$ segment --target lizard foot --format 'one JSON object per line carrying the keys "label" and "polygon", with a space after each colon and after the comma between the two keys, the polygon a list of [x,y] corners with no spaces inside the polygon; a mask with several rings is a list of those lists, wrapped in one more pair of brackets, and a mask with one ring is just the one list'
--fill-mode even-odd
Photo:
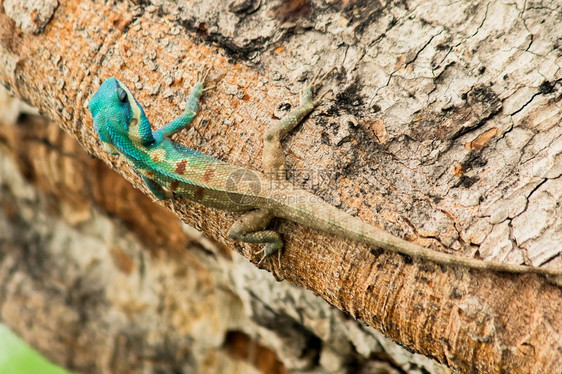
{"label": "lizard foot", "polygon": [[209,72],[210,72],[211,68],[210,66],[204,65],[204,67],[197,72],[197,79],[196,83],[200,83],[200,84],[204,85],[205,81],[208,76]]}
{"label": "lizard foot", "polygon": [[263,255],[259,262],[258,261],[258,266],[260,266],[264,260],[270,257],[273,253],[278,252],[278,263],[280,268],[281,266],[281,251],[282,243],[279,243],[276,242],[272,243],[268,243],[260,250],[255,253],[258,254],[263,253]]}
{"label": "lizard foot", "polygon": [[324,74],[320,71],[315,75],[310,84],[305,87],[301,95],[301,102],[306,104],[310,103],[312,106],[316,106],[329,94],[333,93],[332,87],[321,94],[314,100],[312,99],[313,91],[317,91],[325,80],[332,72],[337,71],[337,67],[333,66]]}
{"label": "lizard foot", "polygon": [[211,70],[211,66],[203,66],[205,67],[198,71],[196,85],[200,85],[204,87],[201,92],[203,93],[210,90],[216,88],[216,85],[205,87],[205,82]]}

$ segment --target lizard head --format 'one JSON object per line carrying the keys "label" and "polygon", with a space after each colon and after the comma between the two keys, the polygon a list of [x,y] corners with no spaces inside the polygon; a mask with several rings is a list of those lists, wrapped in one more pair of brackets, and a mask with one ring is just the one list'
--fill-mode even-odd
{"label": "lizard head", "polygon": [[129,89],[116,78],[111,77],[105,80],[89,101],[89,109],[94,120],[94,127],[99,137],[102,141],[108,152],[113,154],[126,152],[131,150],[132,145],[125,146],[125,143],[146,144],[153,141],[150,125],[144,113],[142,108]]}
{"label": "lizard head", "polygon": [[94,119],[95,128],[99,135],[102,127],[111,134],[126,134],[129,126],[135,115],[135,109],[138,105],[135,100],[129,89],[115,78],[112,77],[105,80],[97,91],[92,97],[89,102],[89,109]]}

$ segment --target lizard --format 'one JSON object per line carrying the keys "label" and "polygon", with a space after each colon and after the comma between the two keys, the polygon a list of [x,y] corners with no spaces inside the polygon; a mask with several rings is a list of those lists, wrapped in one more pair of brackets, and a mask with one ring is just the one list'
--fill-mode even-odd
{"label": "lizard", "polygon": [[[277,251],[280,257],[283,240],[279,233],[267,227],[273,218],[286,219],[305,226],[356,241],[385,250],[444,265],[509,273],[535,273],[549,277],[562,275],[562,269],[548,269],[537,267],[480,260],[437,251],[400,238],[324,202],[318,197],[286,181],[285,160],[281,143],[282,137],[296,127],[320,102],[330,90],[321,95],[316,95],[330,71],[322,76],[318,74],[302,91],[299,105],[290,110],[282,119],[268,127],[265,133],[262,162],[263,173],[230,164],[171,140],[172,135],[182,130],[190,128],[198,111],[200,98],[206,89],[204,85],[209,69],[200,71],[187,99],[186,107],[182,114],[154,132],[142,107],[127,87],[115,77],[107,78],[89,100],[88,106],[93,118],[94,129],[109,154],[122,156],[140,176],[148,188],[158,200],[172,199],[172,209],[174,195],[182,196],[208,207],[243,213],[228,231],[228,238],[244,242],[264,244],[257,254],[263,253],[258,265]],[[249,182],[249,188],[242,190],[235,183],[244,178]]]}

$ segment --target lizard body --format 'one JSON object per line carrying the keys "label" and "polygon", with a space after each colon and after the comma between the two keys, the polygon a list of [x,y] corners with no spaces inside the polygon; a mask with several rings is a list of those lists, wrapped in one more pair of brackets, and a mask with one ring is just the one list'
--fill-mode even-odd
{"label": "lizard body", "polygon": [[[264,139],[264,174],[226,163],[170,140],[171,135],[189,126],[197,112],[199,99],[204,90],[203,86],[206,74],[201,74],[188,99],[185,112],[162,128],[153,132],[144,111],[129,89],[115,78],[106,79],[90,100],[89,106],[94,122],[95,130],[109,153],[121,155],[132,165],[158,199],[173,198],[173,194],[181,195],[206,206],[230,211],[246,213],[229,229],[229,237],[246,242],[265,244],[261,261],[280,250],[283,244],[281,237],[277,232],[266,228],[272,218],[283,218],[302,225],[392,251],[441,264],[511,273],[534,273],[546,275],[561,275],[562,271],[526,266],[483,261],[453,255],[436,251],[399,238],[346,213],[320,200],[320,198],[285,181],[285,165],[280,141],[282,136],[294,128],[320,101],[312,99],[313,92],[324,78],[315,81],[305,89],[301,98],[301,104],[268,129]],[[240,182],[247,183],[248,188],[240,189]]]}

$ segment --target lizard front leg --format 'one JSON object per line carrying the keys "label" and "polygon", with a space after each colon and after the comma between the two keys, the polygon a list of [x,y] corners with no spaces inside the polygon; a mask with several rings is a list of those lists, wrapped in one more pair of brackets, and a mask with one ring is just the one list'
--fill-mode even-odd
{"label": "lizard front leg", "polygon": [[[297,126],[307,114],[311,112],[328,91],[314,100],[313,91],[317,89],[333,68],[319,79],[319,73],[303,91],[300,101],[300,105],[292,110],[278,122],[270,127],[264,135],[264,145],[262,162],[265,175],[276,180],[286,180],[286,174],[285,159],[281,143],[282,137]],[[228,235],[232,238],[241,241],[252,243],[262,243],[266,246],[257,253],[264,253],[258,264],[260,264],[267,258],[276,252],[279,254],[278,260],[280,265],[280,258],[283,242],[279,232],[265,229],[273,217],[272,213],[264,208],[248,212],[230,228]]]}
{"label": "lizard front leg", "polygon": [[188,98],[185,110],[181,115],[171,121],[163,127],[153,132],[152,134],[156,142],[157,143],[161,142],[164,137],[169,137],[183,129],[187,129],[197,114],[199,104],[199,100],[204,91],[205,91],[211,88],[204,88],[204,83],[210,69],[206,69],[198,73],[197,81],[193,87]]}
{"label": "lizard front leg", "polygon": [[[192,88],[187,101],[186,107],[183,113],[158,130],[152,132],[152,135],[156,144],[160,144],[165,137],[170,137],[174,134],[184,129],[188,129],[196,115],[199,107],[199,101],[201,96],[208,88],[204,88],[205,80],[209,72],[209,68],[201,70],[198,74],[196,83]],[[172,205],[172,209],[175,213],[175,206],[173,192],[163,186],[158,182],[153,180],[148,176],[141,174],[142,179],[150,190],[158,200],[170,200]]]}

